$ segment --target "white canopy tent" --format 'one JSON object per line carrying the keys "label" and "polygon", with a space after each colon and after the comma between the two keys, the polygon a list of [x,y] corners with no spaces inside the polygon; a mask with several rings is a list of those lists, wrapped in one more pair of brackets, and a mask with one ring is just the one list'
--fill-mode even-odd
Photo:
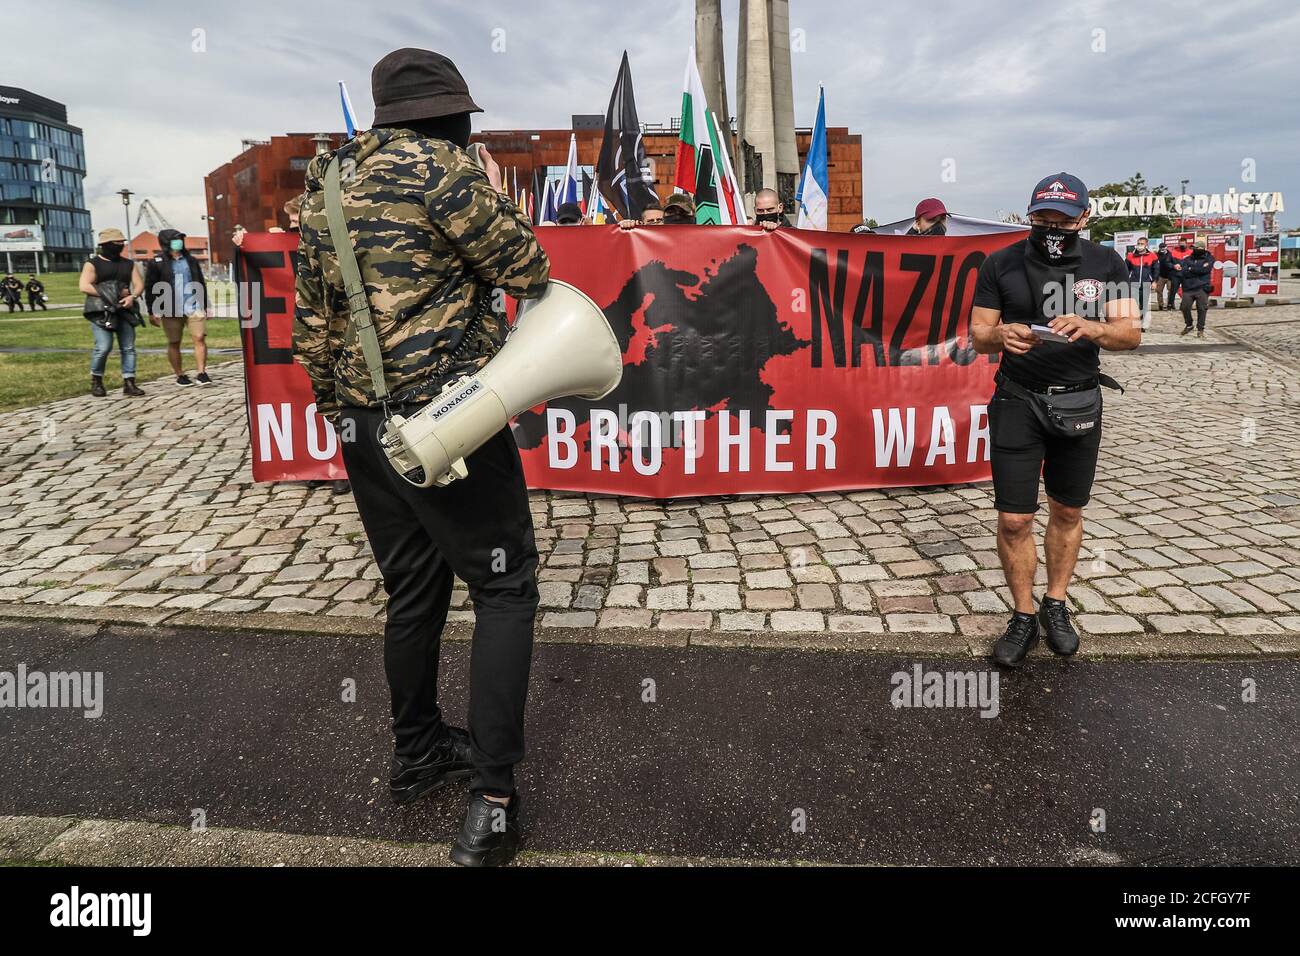
{"label": "white canopy tent", "polygon": [[[947,235],[952,236],[974,235],[1006,232],[1027,231],[1028,227],[1024,225],[950,214],[947,218]],[[873,230],[874,234],[892,235],[904,235],[913,224],[913,218],[880,225]]]}

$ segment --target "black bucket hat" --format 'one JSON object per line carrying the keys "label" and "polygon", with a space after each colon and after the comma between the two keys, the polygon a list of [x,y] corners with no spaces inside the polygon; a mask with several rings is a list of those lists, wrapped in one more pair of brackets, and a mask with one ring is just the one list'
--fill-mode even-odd
{"label": "black bucket hat", "polygon": [[372,71],[372,95],[375,106],[374,125],[378,127],[469,112],[483,111],[471,98],[465,81],[453,62],[448,58],[432,51],[413,48],[404,48],[389,53],[376,64]]}

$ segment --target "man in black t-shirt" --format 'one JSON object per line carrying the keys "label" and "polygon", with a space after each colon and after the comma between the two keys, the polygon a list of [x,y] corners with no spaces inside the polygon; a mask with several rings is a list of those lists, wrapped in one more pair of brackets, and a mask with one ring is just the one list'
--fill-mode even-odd
{"label": "man in black t-shirt", "polygon": [[[1136,349],[1141,339],[1140,314],[1128,280],[1128,270],[1119,253],[1081,238],[1089,213],[1087,188],[1077,177],[1062,172],[1042,180],[1030,195],[1028,238],[991,254],[981,267],[973,303],[971,330],[975,349],[982,354],[1002,353],[997,389],[989,404],[989,420],[999,556],[1014,603],[1014,615],[992,651],[995,662],[1018,667],[1038,639],[1040,625],[1053,652],[1068,656],[1078,650],[1078,635],[1070,621],[1066,593],[1082,542],[1082,511],[1090,497],[1101,437],[1100,422],[1077,437],[1061,437],[1048,428],[1038,399],[1096,388],[1101,377],[1099,351]],[[1048,496],[1049,518],[1044,542],[1048,576],[1044,599],[1035,618],[1033,588],[1037,559],[1033,530],[1040,472]]]}

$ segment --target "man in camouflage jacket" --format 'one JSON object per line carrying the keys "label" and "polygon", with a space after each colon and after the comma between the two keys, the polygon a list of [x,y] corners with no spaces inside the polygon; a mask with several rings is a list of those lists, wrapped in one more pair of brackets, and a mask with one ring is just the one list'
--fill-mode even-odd
{"label": "man in camouflage jacket", "polygon": [[[467,153],[471,113],[480,111],[451,60],[429,51],[405,49],[387,55],[372,71],[376,127],[310,163],[302,207],[294,351],[310,378],[319,411],[336,423],[356,503],[388,594],[384,657],[391,694],[395,748],[389,783],[394,800],[405,804],[460,777],[473,777],[466,819],[453,845],[452,860],[467,865],[500,865],[513,857],[519,837],[513,767],[523,756],[524,708],[537,603],[537,553],[519,452],[508,426],[467,458],[468,477],[444,487],[416,488],[397,476],[376,440],[384,421],[353,323],[324,208],[323,174],[332,155],[340,158],[343,210],[382,351],[390,402],[408,413],[457,377],[482,367],[502,346],[507,325],[494,303],[494,287],[520,299],[541,296],[549,277],[549,263],[524,215],[500,190],[500,170],[485,151],[483,168]],[[454,576],[465,581],[475,609],[468,733],[443,722],[436,689],[440,637],[448,612]]]}

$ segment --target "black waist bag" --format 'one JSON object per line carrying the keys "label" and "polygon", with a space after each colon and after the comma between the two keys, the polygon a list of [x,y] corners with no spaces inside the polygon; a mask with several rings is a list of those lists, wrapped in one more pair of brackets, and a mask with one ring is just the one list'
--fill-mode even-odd
{"label": "black waist bag", "polygon": [[997,379],[999,386],[1025,401],[1048,433],[1057,437],[1070,438],[1081,438],[1095,432],[1100,428],[1103,406],[1101,385],[1123,391],[1122,387],[1114,379],[1103,374],[1098,376],[1098,384],[1090,388],[1066,392],[1042,393],[1029,390],[1001,375]]}

